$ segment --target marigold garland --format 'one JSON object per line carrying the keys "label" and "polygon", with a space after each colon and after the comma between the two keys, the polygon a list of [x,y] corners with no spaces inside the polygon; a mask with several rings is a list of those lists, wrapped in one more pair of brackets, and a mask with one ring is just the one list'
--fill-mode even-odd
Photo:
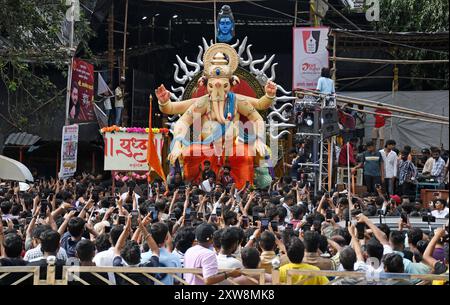
{"label": "marigold garland", "polygon": [[[113,132],[117,132],[136,133],[147,133],[149,132],[149,128],[134,127],[121,127],[114,125],[113,126],[105,127],[101,129],[100,128],[100,133]],[[152,132],[155,134],[159,134],[160,133],[165,134],[169,133],[169,129],[165,128],[152,128]]]}

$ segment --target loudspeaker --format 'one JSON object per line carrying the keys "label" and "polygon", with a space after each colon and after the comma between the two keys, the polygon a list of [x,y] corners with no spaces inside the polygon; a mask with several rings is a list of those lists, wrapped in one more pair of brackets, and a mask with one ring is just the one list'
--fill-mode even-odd
{"label": "loudspeaker", "polygon": [[337,110],[332,108],[326,109],[328,108],[326,108],[322,110],[321,115],[321,131],[323,135],[323,138],[328,138],[337,135],[340,131],[338,123],[339,122]]}

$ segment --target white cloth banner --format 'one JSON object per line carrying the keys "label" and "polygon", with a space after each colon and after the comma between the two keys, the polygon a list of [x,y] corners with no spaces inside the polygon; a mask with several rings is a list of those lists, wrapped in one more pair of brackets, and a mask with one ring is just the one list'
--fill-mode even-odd
{"label": "white cloth banner", "polygon": [[62,138],[61,155],[60,170],[59,175],[60,179],[66,179],[72,177],[76,171],[77,165],[77,152],[78,140],[79,126],[75,124],[75,125],[63,126]]}
{"label": "white cloth banner", "polygon": [[[104,136],[105,147],[104,154],[105,159],[104,164],[104,170],[125,171],[148,171],[147,156],[147,152],[148,134],[140,133],[132,133],[118,132],[114,133],[106,132]],[[156,150],[160,161],[162,160],[162,152],[164,141],[162,134],[154,134],[154,141]]]}
{"label": "white cloth banner", "polygon": [[112,95],[114,95],[114,94],[108,86],[104,80],[100,73],[98,73],[98,80],[97,91],[97,95],[101,95],[108,92]]}
{"label": "white cloth banner", "polygon": [[322,67],[329,68],[329,54],[327,48],[329,27],[304,27],[302,28],[293,28],[293,35],[293,89],[297,89],[304,88],[314,90],[316,89],[318,80],[320,76]]}

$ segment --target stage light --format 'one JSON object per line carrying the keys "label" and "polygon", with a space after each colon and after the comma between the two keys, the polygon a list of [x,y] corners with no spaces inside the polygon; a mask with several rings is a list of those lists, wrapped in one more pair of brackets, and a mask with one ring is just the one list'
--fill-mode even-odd
{"label": "stage light", "polygon": [[305,119],[305,122],[307,126],[311,127],[313,124],[314,123],[312,117],[308,115]]}
{"label": "stage light", "polygon": [[161,14],[157,13],[152,17],[156,17],[161,16],[159,15]]}
{"label": "stage light", "polygon": [[178,17],[178,15],[174,15],[173,14],[172,19],[177,19]]}
{"label": "stage light", "polygon": [[147,18],[147,16],[143,16],[142,19],[142,20],[146,20]]}

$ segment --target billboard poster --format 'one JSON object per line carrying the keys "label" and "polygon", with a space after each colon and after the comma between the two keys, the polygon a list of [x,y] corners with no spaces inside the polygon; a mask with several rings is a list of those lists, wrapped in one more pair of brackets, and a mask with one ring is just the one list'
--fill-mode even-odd
{"label": "billboard poster", "polygon": [[[142,133],[106,132],[104,135],[105,148],[104,153],[104,170],[123,171],[148,171],[147,156],[148,133]],[[160,133],[154,135],[154,141],[156,149],[160,162],[162,159],[162,152],[164,141],[163,135]]]}
{"label": "billboard poster", "polygon": [[329,27],[302,27],[293,29],[293,44],[294,48],[293,53],[293,89],[306,89],[315,90],[321,73],[321,69],[325,67],[329,68],[329,54],[327,49]]}
{"label": "billboard poster", "polygon": [[60,179],[66,179],[72,177],[76,171],[77,165],[77,155],[78,137],[78,133],[79,129],[78,125],[63,126],[62,138],[61,153],[60,171],[59,175]]}
{"label": "billboard poster", "polygon": [[72,67],[72,76],[70,97],[69,110],[69,118],[74,122],[78,122],[95,121],[94,104],[94,69],[93,65],[74,57]]}

